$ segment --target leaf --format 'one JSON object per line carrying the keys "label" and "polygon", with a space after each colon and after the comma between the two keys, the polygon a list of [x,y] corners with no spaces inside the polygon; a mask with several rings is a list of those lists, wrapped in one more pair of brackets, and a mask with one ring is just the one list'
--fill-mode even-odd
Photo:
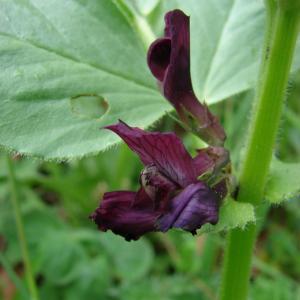
{"label": "leaf", "polygon": [[76,243],[76,240],[72,239],[70,232],[66,230],[56,231],[53,230],[52,232],[48,232],[47,236],[45,236],[43,242],[40,243],[39,252],[41,264],[41,270],[48,281],[54,284],[65,284],[70,282],[76,278],[80,272],[78,265],[87,259],[84,249],[80,244]]}
{"label": "leaf", "polygon": [[200,234],[204,233],[213,232],[227,231],[234,228],[239,228],[244,229],[248,223],[252,223],[256,221],[254,207],[249,203],[241,203],[229,198],[227,198],[224,202],[220,209],[219,218],[219,222],[215,225],[208,224],[204,225],[201,229],[196,232]]}
{"label": "leaf", "polygon": [[[64,225],[56,216],[53,210],[45,207],[38,208],[31,205],[32,200],[23,192],[22,195],[26,201],[22,201],[21,205],[22,215],[24,226],[25,234],[32,257],[33,268],[34,270],[39,269],[40,263],[38,255],[38,249],[41,238],[47,236],[50,231],[59,231],[64,229]],[[0,203],[1,216],[0,221],[0,234],[5,240],[7,244],[5,251],[5,255],[11,264],[17,264],[22,258],[21,252],[16,229],[16,225],[12,207],[9,200],[6,196]]]}
{"label": "leaf", "polygon": [[187,299],[191,300],[198,299],[206,299],[205,295],[188,276],[185,276],[178,274],[163,277],[158,275],[139,281],[138,284],[132,285],[125,285],[121,287],[120,292],[119,299],[130,300],[147,300],[151,299],[174,300]]}
{"label": "leaf", "polygon": [[67,300],[80,299],[107,299],[106,294],[109,287],[110,281],[110,267],[105,257],[97,257],[87,261],[79,262],[77,276],[74,281],[65,290],[63,299]]}
{"label": "leaf", "polygon": [[[190,0],[184,1],[174,0],[164,1],[165,6],[163,13],[171,9],[180,8],[191,17],[191,69],[193,85],[194,89],[200,100],[204,100],[208,103],[213,103],[232,96],[253,87],[256,84],[259,64],[261,56],[261,48],[263,43],[265,12],[263,1],[229,0]],[[299,69],[300,65],[300,38],[298,41],[293,70]]]}
{"label": "leaf", "polygon": [[104,234],[99,233],[101,242],[104,250],[110,255],[113,262],[115,266],[117,275],[124,279],[127,281],[133,281],[138,279],[146,275],[151,268],[154,257],[153,251],[149,243],[145,239],[141,239],[137,241],[130,242],[126,242],[124,239],[109,232],[107,232]]}
{"label": "leaf", "polygon": [[[0,62],[1,68],[0,81],[1,109],[0,144],[7,148],[23,153],[43,157],[47,159],[80,157],[87,154],[96,153],[119,141],[118,137],[106,130],[100,130],[103,126],[114,123],[120,118],[134,126],[147,127],[163,115],[171,107],[161,96],[154,79],[146,65],[146,51],[136,31],[113,2],[104,0],[95,1],[91,0],[46,1],[40,0],[10,1],[0,0]],[[105,99],[110,110],[100,118],[85,118],[73,112],[70,100],[81,95],[97,95]]]}
{"label": "leaf", "polygon": [[285,163],[278,160],[274,159],[271,165],[269,176],[266,186],[265,191],[265,199],[273,204],[279,204],[284,201],[291,200],[300,199],[300,163]]}
{"label": "leaf", "polygon": [[136,5],[141,13],[141,14],[145,15],[149,15],[155,8],[158,4],[159,4],[160,0],[134,0],[136,4]]}

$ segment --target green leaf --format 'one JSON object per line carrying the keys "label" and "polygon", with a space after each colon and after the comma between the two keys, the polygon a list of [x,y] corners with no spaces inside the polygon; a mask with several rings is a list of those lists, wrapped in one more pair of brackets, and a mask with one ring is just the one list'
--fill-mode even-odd
{"label": "green leaf", "polygon": [[279,204],[283,201],[298,199],[300,198],[300,163],[285,163],[278,160],[274,159],[271,165],[269,176],[266,186],[265,191],[265,199],[273,204]]}
{"label": "green leaf", "polygon": [[130,300],[147,300],[152,299],[173,300],[190,299],[188,300],[201,299],[210,299],[203,296],[206,294],[201,291],[201,288],[197,287],[191,279],[186,276],[182,276],[177,274],[164,277],[160,276],[152,277],[139,281],[138,284],[130,285],[126,285],[122,286],[120,290],[119,299]]}
{"label": "green leaf", "polygon": [[251,223],[256,221],[254,207],[249,203],[241,203],[229,198],[227,198],[224,202],[220,209],[219,218],[219,222],[215,225],[208,224],[204,225],[201,229],[196,232],[200,234],[203,233],[214,232],[227,231],[234,228],[239,228],[244,229],[247,224]]}
{"label": "green leaf", "polygon": [[141,239],[137,241],[133,241],[129,243],[119,236],[117,236],[109,232],[104,233],[106,234],[100,234],[100,241],[102,244],[105,251],[110,255],[115,267],[117,275],[126,280],[131,281],[139,279],[146,275],[149,271],[152,265],[154,257],[153,251],[149,243],[145,239]]}
{"label": "green leaf", "polygon": [[160,0],[134,0],[135,3],[139,10],[141,14],[145,15],[149,15],[155,8],[158,4],[159,4]]}
{"label": "green leaf", "polygon": [[[163,115],[171,107],[161,96],[154,79],[146,66],[146,52],[140,38],[135,30],[113,1],[100,0],[96,1],[92,0],[44,1],[40,0],[10,1],[0,0],[0,61],[1,69],[0,80],[1,110],[0,143],[7,148],[16,150],[22,153],[31,154],[49,159],[54,158],[73,158],[101,151],[118,141],[118,137],[107,130],[100,130],[103,126],[114,123],[120,118],[134,126],[147,127]],[[99,118],[84,118],[73,111],[70,100],[81,95],[96,95],[106,100],[109,110]]]}
{"label": "green leaf", "polygon": [[78,265],[87,259],[87,257],[83,247],[80,244],[76,243],[76,240],[72,238],[71,232],[66,230],[56,231],[53,230],[52,232],[48,232],[47,236],[45,236],[43,242],[40,243],[39,248],[39,252],[41,264],[41,270],[48,281],[54,284],[65,284],[70,282],[76,278],[80,272]]}
{"label": "green leaf", "polygon": [[64,298],[62,298],[66,300],[81,299],[107,299],[106,294],[109,287],[110,281],[110,267],[105,257],[97,257],[87,261],[79,262],[77,276],[74,281],[65,289]]}
{"label": "green leaf", "polygon": [[[31,251],[33,268],[35,271],[39,271],[40,264],[38,250],[41,237],[48,236],[48,232],[59,231],[64,229],[64,224],[57,218],[53,210],[45,207],[35,207],[29,202],[32,202],[27,193],[25,194],[23,190],[22,197],[27,201],[22,201],[21,206],[26,239]],[[16,225],[12,207],[9,199],[5,197],[0,203],[1,218],[0,219],[0,234],[5,239],[7,246],[5,250],[5,254],[10,263],[15,264],[19,262],[22,258],[21,252],[16,229]]]}
{"label": "green leaf", "polygon": [[[168,10],[176,8],[180,8],[191,17],[191,70],[194,89],[200,100],[204,100],[210,104],[232,96],[253,87],[257,80],[258,69],[261,56],[261,49],[263,42],[265,14],[265,10],[262,1],[228,0],[190,0],[184,1],[174,0],[164,1],[165,7],[163,13]],[[299,38],[294,65],[293,70],[299,69],[300,65],[300,40]]]}

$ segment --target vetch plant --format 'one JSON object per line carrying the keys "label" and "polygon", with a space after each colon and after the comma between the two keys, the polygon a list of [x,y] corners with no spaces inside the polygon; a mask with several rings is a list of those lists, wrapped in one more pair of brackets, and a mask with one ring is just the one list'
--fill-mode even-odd
{"label": "vetch plant", "polygon": [[[120,141],[117,135],[138,155],[144,166],[141,172],[137,191],[108,191],[91,217],[102,231],[110,230],[128,240],[136,240],[148,232],[159,231],[165,232],[175,227],[193,233],[227,231],[227,243],[224,253],[224,264],[220,290],[220,300],[246,300],[248,294],[253,252],[258,231],[257,220],[263,220],[262,204],[279,203],[284,200],[299,197],[299,164],[287,164],[274,159],[274,146],[283,108],[286,88],[290,72],[300,68],[300,55],[298,38],[300,18],[300,0],[265,0],[265,6],[259,1],[236,0],[220,1],[187,0],[182,2],[158,1],[154,18],[146,18],[129,0],[47,1],[0,1],[1,28],[0,37],[0,84],[1,98],[0,145],[7,150],[48,160],[69,160],[100,152]],[[239,163],[239,170],[232,169],[229,152],[226,148],[231,136],[226,137],[221,118],[212,113],[208,106],[254,88],[256,94],[252,111],[249,115],[250,129],[244,135],[246,147]],[[8,164],[13,204],[29,292],[33,300],[39,298],[30,259],[19,203],[18,182],[9,157]],[[193,158],[177,134],[149,130],[149,126],[173,109],[177,112],[178,118],[174,118],[185,130],[186,135],[194,135],[202,140],[203,146]],[[165,14],[165,32],[157,34]]]}
{"label": "vetch plant", "polygon": [[[122,191],[105,194],[99,207],[91,217],[97,223],[100,230],[110,229],[114,232],[123,236],[128,240],[133,239],[138,239],[141,235],[150,231],[166,231],[172,228],[181,228],[195,234],[197,229],[206,223],[216,224],[218,220],[218,213],[220,202],[227,195],[228,178],[229,174],[221,176],[222,171],[229,163],[229,153],[223,148],[213,147],[199,150],[198,154],[195,158],[191,158],[178,137],[171,133],[146,132],[138,128],[132,128],[121,121],[119,124],[106,127],[119,135],[133,151],[138,154],[145,167],[140,176],[141,187],[137,193]],[[165,33],[166,37],[155,41],[150,47],[148,53],[148,63],[153,75],[157,78],[165,96],[173,104],[182,120],[187,123],[189,113],[195,131],[209,143],[222,145],[225,139],[225,134],[216,117],[211,114],[206,105],[200,104],[192,89],[190,74],[190,60],[189,19],[180,9],[166,13],[165,19],[166,23]],[[211,170],[210,176],[206,176],[205,182],[213,181],[209,186],[202,180],[196,179]]]}

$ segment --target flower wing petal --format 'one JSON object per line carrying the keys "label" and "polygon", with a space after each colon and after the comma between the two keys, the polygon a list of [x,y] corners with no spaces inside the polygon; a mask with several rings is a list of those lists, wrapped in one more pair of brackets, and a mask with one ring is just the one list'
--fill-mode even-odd
{"label": "flower wing petal", "polygon": [[204,183],[200,181],[196,183],[188,186],[172,200],[169,212],[161,216],[158,220],[158,228],[164,232],[172,228],[181,228],[194,234],[203,224],[208,223],[215,224],[218,222],[219,200],[216,193],[215,193]]}

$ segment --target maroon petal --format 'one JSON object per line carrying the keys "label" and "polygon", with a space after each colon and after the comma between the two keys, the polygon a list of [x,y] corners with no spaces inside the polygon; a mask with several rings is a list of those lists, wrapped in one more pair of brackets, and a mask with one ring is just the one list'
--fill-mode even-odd
{"label": "maroon petal", "polygon": [[194,162],[194,167],[196,171],[197,176],[201,176],[203,174],[207,172],[217,172],[229,163],[230,159],[229,158],[229,151],[221,147],[209,147],[201,149],[197,150],[198,153],[196,157],[195,156],[193,160]]}
{"label": "maroon petal", "polygon": [[157,79],[158,81],[162,82],[164,79],[166,70],[168,67],[170,62],[171,46],[171,40],[168,38],[161,38],[156,40],[156,41],[152,43],[148,51],[148,55],[147,58],[148,64],[152,73]]}
{"label": "maroon petal", "polygon": [[163,85],[163,92],[166,98],[176,107],[180,107],[181,105],[182,95],[192,90],[192,85],[190,75],[190,66],[189,19],[184,13],[179,10],[175,10],[166,14],[165,19],[166,24],[165,33],[165,38],[158,39],[152,43],[148,51],[147,62],[148,60],[148,65],[152,73]]}
{"label": "maroon petal", "polygon": [[157,40],[153,42],[149,49],[147,59],[149,67],[152,73],[157,79],[162,87],[164,96],[173,104],[183,122],[184,122],[203,139],[210,144],[218,146],[223,144],[226,137],[225,133],[219,122],[218,118],[211,114],[206,105],[199,102],[193,91],[190,72],[190,40],[189,17],[179,10],[174,10],[167,13],[165,17],[165,37]]}
{"label": "maroon petal", "polygon": [[144,165],[155,165],[160,173],[179,186],[184,187],[187,185],[196,181],[196,174],[193,165],[193,160],[178,137],[173,133],[147,132],[135,127],[131,127],[121,121],[117,124],[105,127],[111,130],[120,136],[132,150],[138,154]]}
{"label": "maroon petal", "polygon": [[218,220],[219,200],[216,194],[206,185],[202,181],[188,186],[172,200],[169,212],[161,216],[158,220],[158,226],[160,230],[164,232],[172,228],[181,228],[194,234],[203,224],[207,223],[216,224]]}
{"label": "maroon petal", "polygon": [[[171,44],[170,63],[163,82],[164,95],[176,108],[183,104],[182,97],[183,95],[192,91],[192,86],[190,72],[190,45],[189,22],[189,17],[179,10],[169,11],[165,16],[165,21],[166,25],[165,30],[165,36],[171,39]],[[199,101],[197,105],[200,105]]]}
{"label": "maroon petal", "polygon": [[110,230],[117,234],[122,236],[127,240],[135,240],[145,233],[152,231],[156,231],[155,223],[160,214],[160,212],[151,209],[152,200],[148,198],[145,193],[139,194],[139,197],[144,197],[138,203],[144,203],[144,207],[135,207],[133,204],[138,194],[134,192],[126,191],[118,191],[116,192],[105,193],[100,205],[91,216],[91,217],[95,222],[100,230],[105,231]]}

